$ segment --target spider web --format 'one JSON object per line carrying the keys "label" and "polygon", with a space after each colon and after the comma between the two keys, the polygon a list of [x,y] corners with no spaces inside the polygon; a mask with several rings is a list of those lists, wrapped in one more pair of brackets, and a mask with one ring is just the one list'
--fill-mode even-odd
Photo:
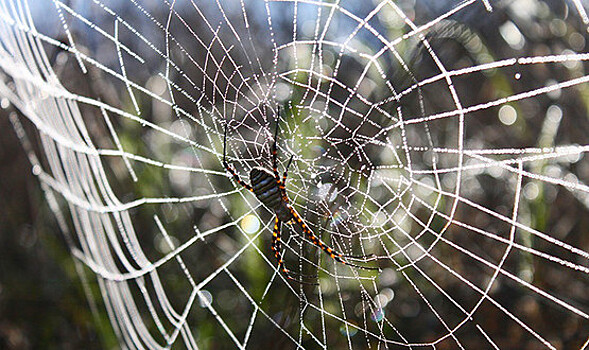
{"label": "spider web", "polygon": [[[589,163],[584,154],[588,151],[586,36],[589,22],[584,2],[492,1],[357,1],[152,1],[34,2],[2,0],[0,9],[2,107],[15,106],[21,114],[10,116],[70,248],[94,312],[106,312],[122,346],[130,348],[409,348],[586,348],[589,341],[588,258]],[[318,285],[292,283],[280,273],[270,248],[273,215],[232,179],[222,166],[223,132],[227,128],[228,159],[246,183],[252,166],[271,168],[270,148],[276,123],[281,124],[278,141],[279,173],[293,154],[286,190],[295,208],[317,236],[361,265],[379,267],[381,271],[367,271],[338,264],[311,244],[294,224],[282,225],[284,258],[290,271],[313,276]]]}

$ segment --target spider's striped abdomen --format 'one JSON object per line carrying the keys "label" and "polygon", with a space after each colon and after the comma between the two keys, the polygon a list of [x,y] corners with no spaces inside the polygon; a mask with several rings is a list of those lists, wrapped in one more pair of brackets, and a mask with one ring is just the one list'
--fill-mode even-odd
{"label": "spider's striped abdomen", "polygon": [[282,199],[279,186],[273,174],[267,170],[262,168],[253,168],[250,173],[250,181],[253,191],[256,196],[264,205],[270,209],[276,209],[281,203]]}
{"label": "spider's striped abdomen", "polygon": [[288,209],[287,205],[282,197],[280,188],[276,178],[271,172],[263,168],[253,168],[250,172],[250,182],[254,193],[263,205],[275,212],[279,219],[283,221],[289,221],[292,217],[292,215]]}

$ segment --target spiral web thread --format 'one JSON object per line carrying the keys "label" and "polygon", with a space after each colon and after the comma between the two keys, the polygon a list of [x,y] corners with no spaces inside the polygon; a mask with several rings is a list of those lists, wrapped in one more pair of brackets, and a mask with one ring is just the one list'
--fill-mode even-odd
{"label": "spiral web thread", "polygon": [[[557,137],[562,124],[586,125],[586,117],[566,114],[554,103],[543,114],[532,141],[514,138],[501,142],[476,133],[476,127],[494,123],[505,136],[525,122],[526,104],[570,91],[587,98],[586,53],[569,50],[551,54],[482,60],[450,69],[439,46],[430,43],[431,33],[449,33],[450,23],[473,14],[490,17],[500,9],[491,1],[451,2],[441,14],[418,24],[411,2],[232,1],[200,2],[190,1],[143,3],[133,0],[123,5],[96,0],[77,7],[56,0],[41,4],[1,0],[0,24],[3,107],[13,104],[24,117],[10,116],[72,253],[90,301],[100,297],[121,344],[128,348],[205,347],[209,344],[232,344],[237,348],[259,348],[271,335],[290,348],[503,348],[508,328],[524,343],[552,349],[563,347],[564,332],[550,333],[548,314],[569,328],[568,344],[585,348],[589,342],[588,261],[587,240],[572,238],[589,234],[580,223],[544,224],[534,215],[551,194],[574,196],[567,208],[581,217],[588,209],[587,138]],[[252,166],[271,167],[269,152],[279,104],[283,106],[278,144],[281,174],[290,155],[295,155],[286,188],[293,205],[317,235],[360,265],[381,267],[377,273],[335,263],[313,248],[293,224],[283,224],[283,254],[291,270],[317,276],[318,286],[293,283],[279,273],[268,244],[274,218],[252,195],[235,183],[221,165],[224,129],[228,129],[228,159],[246,183]],[[491,96],[463,89],[465,80],[494,72],[516,80],[557,65],[575,73],[563,78],[550,76],[550,83]],[[588,20],[583,1],[570,1],[568,9],[586,35]],[[499,123],[498,115],[517,115],[517,122]],[[418,51],[434,69],[422,69],[425,60],[414,62]],[[207,338],[203,325],[212,326],[215,339]],[[548,283],[557,276],[568,276],[567,283]],[[90,87],[75,82],[75,75],[91,81]],[[523,2],[514,0],[509,10],[516,11]],[[468,43],[475,44],[477,36],[471,33]],[[512,289],[515,301],[503,292]],[[418,335],[411,327],[429,331]],[[95,282],[101,293],[90,290]]]}

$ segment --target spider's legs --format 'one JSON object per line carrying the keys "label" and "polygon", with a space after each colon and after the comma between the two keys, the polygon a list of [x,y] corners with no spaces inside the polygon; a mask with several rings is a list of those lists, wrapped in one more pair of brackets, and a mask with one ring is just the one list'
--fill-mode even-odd
{"label": "spider's legs", "polygon": [[288,175],[288,169],[292,162],[294,155],[291,156],[287,164],[284,172],[282,178],[281,182],[278,173],[277,148],[278,136],[279,131],[279,127],[280,105],[277,110],[276,127],[274,137],[274,142],[272,146],[272,162],[273,172],[279,186],[282,192],[282,197],[283,195],[284,200],[288,202],[288,198],[285,191],[285,182]]}
{"label": "spider's legs", "polygon": [[296,223],[303,231],[305,235],[311,242],[313,244],[319,247],[333,259],[343,264],[357,268],[368,270],[381,270],[377,267],[363,266],[354,264],[343,260],[346,256],[328,246],[324,243],[309,229],[300,216],[293,207],[289,206],[290,211]]}
{"label": "spider's legs", "polygon": [[237,182],[242,186],[251,192],[253,192],[253,188],[248,184],[243,181],[236,172],[228,163],[226,159],[226,155],[227,133],[227,126],[226,124],[224,133],[223,154],[223,164],[226,170],[232,175],[236,182]]}
{"label": "spider's legs", "polygon": [[277,182],[278,183],[280,184],[280,178],[278,172],[277,150],[278,134],[279,130],[280,114],[280,107],[278,107],[276,121],[276,127],[274,137],[274,139],[271,150],[272,154],[272,164],[273,172]]}
{"label": "spider's legs", "polygon": [[282,182],[282,186],[284,189],[286,179],[288,175],[288,169],[290,166],[292,162],[294,155],[291,155],[291,156],[288,162],[284,172],[283,175]]}
{"label": "spider's legs", "polygon": [[288,169],[292,162],[294,155],[291,156],[287,164],[281,182],[278,173],[278,163],[277,146],[280,120],[279,119],[280,111],[280,107],[278,107],[276,122],[276,127],[274,137],[274,141],[272,147],[272,163],[273,171],[278,183],[283,190],[284,186],[288,173]]}
{"label": "spider's legs", "polygon": [[286,179],[288,175],[288,169],[293,159],[294,155],[291,155],[291,156],[283,174],[282,182],[279,183],[279,186],[283,200],[285,203],[289,203],[289,201],[288,197],[286,193],[285,184]]}
{"label": "spider's legs", "polygon": [[293,278],[292,275],[303,277],[314,277],[312,276],[300,275],[292,273],[286,268],[281,256],[281,240],[280,233],[281,221],[275,216],[275,221],[271,248],[275,255],[276,260],[277,259],[280,271],[284,274],[285,277],[296,282],[304,284],[309,284],[316,285],[317,283],[303,281],[299,279]]}
{"label": "spider's legs", "polygon": [[280,255],[281,251],[281,239],[280,235],[281,221],[275,216],[275,220],[272,241],[271,248],[278,262],[279,268],[284,274],[288,276],[289,272],[285,267],[282,259]]}

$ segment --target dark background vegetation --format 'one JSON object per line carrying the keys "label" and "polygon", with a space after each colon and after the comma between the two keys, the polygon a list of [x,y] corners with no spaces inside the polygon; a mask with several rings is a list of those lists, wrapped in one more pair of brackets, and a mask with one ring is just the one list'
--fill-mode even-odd
{"label": "dark background vegetation", "polygon": [[45,200],[37,179],[33,176],[30,164],[8,118],[9,111],[3,109],[0,113],[0,171],[2,178],[0,182],[0,349],[28,349],[51,348],[60,349],[103,348],[109,343],[103,337],[113,337],[109,327],[105,328],[92,315],[73,262],[53,215]]}

